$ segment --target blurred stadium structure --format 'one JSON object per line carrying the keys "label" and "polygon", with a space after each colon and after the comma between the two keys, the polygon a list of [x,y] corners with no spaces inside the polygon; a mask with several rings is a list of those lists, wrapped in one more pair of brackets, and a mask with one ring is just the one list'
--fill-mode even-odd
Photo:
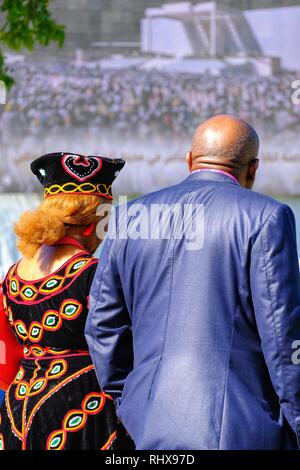
{"label": "blurred stadium structure", "polygon": [[[66,25],[68,34],[66,47],[63,52],[64,55],[68,50],[74,51],[77,47],[90,50],[95,45],[102,46],[98,53],[105,54],[109,52],[131,51],[135,52],[140,50],[140,22],[144,18],[146,8],[160,7],[165,4],[168,8],[172,4],[189,3],[195,5],[210,3],[198,0],[193,0],[189,2],[182,2],[182,0],[88,0],[56,0],[53,4],[53,10],[56,17],[59,21]],[[299,1],[295,0],[219,0],[215,2],[218,9],[235,8],[241,10],[247,10],[271,8],[299,5]]]}
{"label": "blurred stadium structure", "polygon": [[[199,57],[251,56],[269,58],[282,58],[284,67],[295,68],[296,63],[300,69],[300,57],[293,52],[293,47],[299,44],[300,34],[298,26],[300,19],[299,0],[221,0],[209,2],[198,0],[183,1],[177,0],[54,0],[53,5],[53,12],[58,21],[66,25],[66,45],[61,51],[54,46],[45,52],[41,47],[35,54],[35,58],[40,57],[43,61],[46,53],[47,58],[74,59],[75,55],[86,60],[97,60],[117,53],[127,57],[141,56],[141,52],[159,54]],[[274,66],[278,68],[276,61]]]}
{"label": "blurred stadium structure", "polygon": [[[300,195],[300,105],[292,101],[292,84],[300,78],[300,56],[297,51],[300,43],[300,1],[252,0],[222,0],[213,2],[152,0],[54,0],[52,9],[58,21],[66,25],[66,46],[60,50],[54,47],[47,49],[39,48],[32,54],[7,55],[16,82],[4,105],[0,105],[0,192],[31,193],[39,188],[29,173],[29,162],[41,154],[53,151],[71,151],[86,154],[100,154],[128,159],[128,165],[116,184],[116,193],[143,193],[176,182],[186,176],[184,157],[194,129],[200,122],[214,114],[226,113],[237,114],[255,126],[262,137],[261,168],[256,188],[267,193]],[[0,239],[5,240],[0,257],[0,273],[16,256],[9,228],[21,210],[36,203],[36,198],[21,195],[16,199],[3,195],[0,200],[3,229]],[[298,199],[294,205],[300,223],[300,209]]]}
{"label": "blurred stadium structure", "polygon": [[[238,54],[245,55],[261,55],[261,50],[253,32],[248,23],[244,14],[241,10],[211,2],[199,3],[194,5],[190,2],[182,2],[178,3],[165,4],[158,8],[147,8],[146,17],[143,21],[143,36],[142,51],[152,53],[163,53],[160,31],[162,34],[164,30],[168,32],[168,39],[175,36],[178,47],[174,47],[173,55],[178,57],[183,56],[200,56],[221,57]],[[166,43],[166,53],[170,52]],[[182,35],[179,42],[178,35]]]}

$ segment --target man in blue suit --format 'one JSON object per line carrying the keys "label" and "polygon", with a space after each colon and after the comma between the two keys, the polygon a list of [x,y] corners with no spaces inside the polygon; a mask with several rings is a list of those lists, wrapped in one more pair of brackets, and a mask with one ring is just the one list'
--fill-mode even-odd
{"label": "man in blue suit", "polygon": [[[91,292],[91,307],[87,323],[86,335],[101,387],[115,398],[118,416],[139,449],[295,449],[300,445],[300,369],[298,352],[300,336],[300,288],[294,217],[290,208],[268,197],[251,191],[258,165],[257,159],[259,143],[257,134],[247,123],[231,116],[218,116],[207,121],[198,128],[193,138],[192,149],[186,156],[191,175],[179,184],[147,195],[117,209],[111,223]],[[157,213],[157,205],[162,209],[165,229],[163,237],[157,236],[156,228],[161,219],[151,216]]]}

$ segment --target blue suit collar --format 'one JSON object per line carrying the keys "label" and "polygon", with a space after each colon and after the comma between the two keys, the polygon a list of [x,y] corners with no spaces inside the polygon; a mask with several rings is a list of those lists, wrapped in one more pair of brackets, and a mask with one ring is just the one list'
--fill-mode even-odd
{"label": "blue suit collar", "polygon": [[190,181],[198,181],[196,180],[203,181],[203,180],[210,181],[215,181],[224,182],[236,185],[239,185],[239,183],[235,181],[229,176],[223,173],[215,172],[208,170],[203,170],[201,171],[192,173],[188,176],[187,180]]}

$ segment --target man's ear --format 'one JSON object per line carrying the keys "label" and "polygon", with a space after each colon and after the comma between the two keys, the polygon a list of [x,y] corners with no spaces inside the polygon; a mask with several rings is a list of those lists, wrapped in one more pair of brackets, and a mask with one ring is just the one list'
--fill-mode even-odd
{"label": "man's ear", "polygon": [[185,158],[188,166],[188,168],[190,172],[192,171],[193,161],[192,156],[192,152],[190,151],[188,151]]}
{"label": "man's ear", "polygon": [[247,179],[247,187],[252,187],[254,183],[257,170],[258,170],[259,164],[259,159],[255,159],[251,161],[248,166]]}

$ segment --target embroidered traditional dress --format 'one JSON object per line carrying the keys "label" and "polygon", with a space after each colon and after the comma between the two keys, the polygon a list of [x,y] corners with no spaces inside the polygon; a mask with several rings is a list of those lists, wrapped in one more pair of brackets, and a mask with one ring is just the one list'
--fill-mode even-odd
{"label": "embroidered traditional dress", "polygon": [[100,390],[84,336],[84,330],[88,306],[87,294],[96,269],[97,260],[84,251],[74,256],[54,273],[36,281],[25,281],[18,276],[16,264],[10,269],[3,284],[5,307],[8,319],[19,341],[24,347],[24,358],[21,363],[20,368],[2,403],[0,421],[0,449],[15,450],[41,449],[45,450],[96,449],[113,449],[116,445],[116,421],[114,407],[111,397]]}

